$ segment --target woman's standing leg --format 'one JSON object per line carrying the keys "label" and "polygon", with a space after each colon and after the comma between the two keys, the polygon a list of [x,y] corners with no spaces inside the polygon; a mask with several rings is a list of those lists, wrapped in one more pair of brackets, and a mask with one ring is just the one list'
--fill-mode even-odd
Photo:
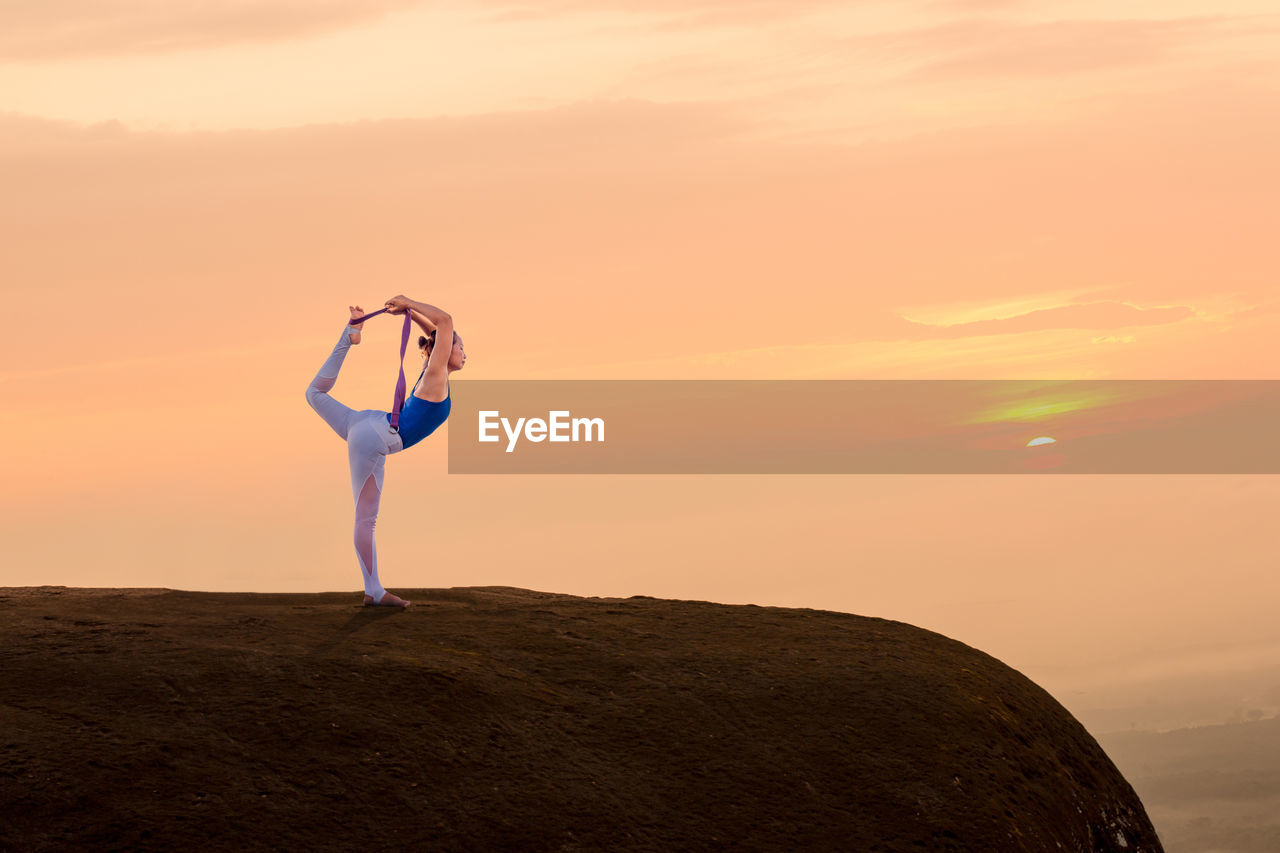
{"label": "woman's standing leg", "polygon": [[388,428],[384,412],[366,410],[355,414],[348,438],[349,458],[355,507],[354,543],[361,569],[366,594],[374,604],[393,604],[406,607],[409,603],[385,591],[379,580],[377,564],[376,544],[374,535],[384,477],[388,440],[383,434]]}
{"label": "woman's standing leg", "polygon": [[306,398],[309,404],[334,430],[342,439],[347,440],[353,410],[329,396],[327,392],[331,390],[335,384],[344,359],[351,345],[349,335],[360,331],[348,325],[344,329],[340,340],[307,389]]}

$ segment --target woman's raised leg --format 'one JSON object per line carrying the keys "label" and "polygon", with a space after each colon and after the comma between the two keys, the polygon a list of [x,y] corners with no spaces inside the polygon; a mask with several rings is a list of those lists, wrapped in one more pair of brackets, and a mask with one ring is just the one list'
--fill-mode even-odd
{"label": "woman's raised leg", "polygon": [[340,339],[332,352],[308,387],[306,393],[307,402],[334,430],[342,439],[347,440],[352,415],[355,411],[334,399],[328,394],[335,384],[344,359],[351,345],[349,335],[359,331],[348,325],[344,329]]}

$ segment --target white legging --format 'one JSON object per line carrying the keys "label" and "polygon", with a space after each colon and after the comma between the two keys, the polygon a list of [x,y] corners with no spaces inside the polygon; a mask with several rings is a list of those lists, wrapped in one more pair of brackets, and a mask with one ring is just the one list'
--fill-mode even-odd
{"label": "white legging", "polygon": [[355,512],[354,544],[361,567],[365,592],[379,603],[385,592],[378,579],[374,533],[383,481],[386,456],[403,450],[402,438],[390,430],[386,412],[377,410],[356,411],[335,400],[327,393],[334,385],[350,344],[349,335],[358,331],[347,325],[335,348],[307,389],[305,397],[311,406],[347,444]]}

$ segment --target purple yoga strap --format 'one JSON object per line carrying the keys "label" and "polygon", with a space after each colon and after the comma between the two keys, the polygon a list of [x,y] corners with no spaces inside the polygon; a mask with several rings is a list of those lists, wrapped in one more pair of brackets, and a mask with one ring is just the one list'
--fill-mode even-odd
{"label": "purple yoga strap", "polygon": [[[406,398],[407,384],[403,368],[403,363],[411,330],[411,314],[407,309],[404,313],[404,323],[401,337],[399,374],[396,386],[392,410],[390,414],[390,425],[392,432],[398,433],[399,416]],[[355,325],[389,310],[386,308],[367,314],[360,318],[352,318],[348,321],[348,325]]]}

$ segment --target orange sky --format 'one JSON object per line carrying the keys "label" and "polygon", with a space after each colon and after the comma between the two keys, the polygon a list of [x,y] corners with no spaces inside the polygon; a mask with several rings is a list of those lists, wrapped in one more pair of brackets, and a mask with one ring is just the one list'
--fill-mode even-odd
{"label": "orange sky", "polygon": [[[8,4],[0,13],[0,272],[10,313],[0,370],[5,441],[1,583],[265,590],[359,590],[344,448],[302,399],[353,301],[371,309],[400,292],[450,310],[468,346],[467,378],[1280,378],[1275,199],[1280,191],[1280,17],[1262,0],[1109,3],[952,0],[912,3],[522,0],[444,4],[394,0],[119,3]],[[827,608],[908,621],[972,644],[1061,690],[1136,672],[1276,657],[1274,539],[1263,531],[1280,493],[1270,477],[453,477],[442,500],[447,429],[389,462],[377,546],[387,588],[502,584],[580,594],[656,596]],[[356,408],[388,408],[394,379],[396,321],[377,319],[349,358],[333,395]]]}

